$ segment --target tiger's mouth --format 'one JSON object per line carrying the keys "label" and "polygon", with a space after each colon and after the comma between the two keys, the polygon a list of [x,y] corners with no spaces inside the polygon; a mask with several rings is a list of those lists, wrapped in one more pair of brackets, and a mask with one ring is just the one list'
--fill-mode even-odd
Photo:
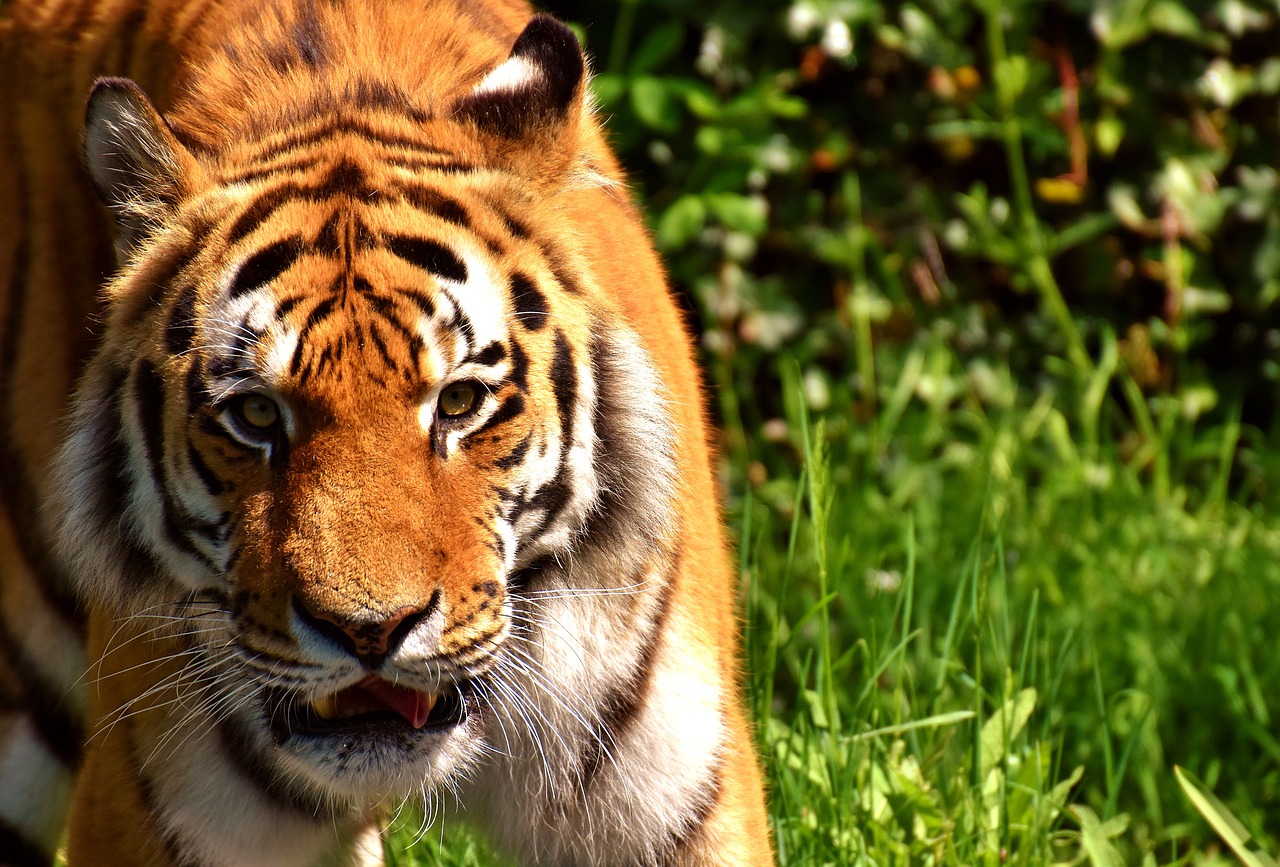
{"label": "tiger's mouth", "polygon": [[467,719],[467,702],[460,688],[443,693],[424,692],[397,685],[376,676],[371,676],[350,687],[309,699],[295,698],[276,705],[280,710],[272,716],[278,736],[307,736],[375,734],[390,731],[440,732],[462,724]]}

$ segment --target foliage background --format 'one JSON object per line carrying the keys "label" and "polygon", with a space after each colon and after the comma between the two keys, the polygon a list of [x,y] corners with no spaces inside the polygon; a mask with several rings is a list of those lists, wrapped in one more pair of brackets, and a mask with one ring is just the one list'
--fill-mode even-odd
{"label": "foliage background", "polygon": [[[722,439],[724,485],[741,559],[751,697],[770,786],[778,858],[784,864],[1274,864],[1280,848],[1280,652],[1280,405],[1280,5],[1274,0],[922,0],[918,2],[618,0],[609,4],[564,1],[547,9],[573,23],[595,61],[595,95],[700,340]],[[453,823],[421,863],[490,864],[481,844]],[[395,865],[418,830],[411,819],[387,850]]]}

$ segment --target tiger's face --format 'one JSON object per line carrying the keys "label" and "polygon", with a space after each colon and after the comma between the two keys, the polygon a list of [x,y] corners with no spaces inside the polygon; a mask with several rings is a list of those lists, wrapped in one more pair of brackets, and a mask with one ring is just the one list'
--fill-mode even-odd
{"label": "tiger's face", "polygon": [[[317,202],[285,198],[268,219],[298,231],[284,242],[253,227],[210,272],[219,276],[166,324],[173,343],[168,379],[187,384],[171,423],[180,424],[195,482],[204,470],[217,486],[188,484],[175,511],[216,517],[206,532],[184,532],[183,573],[229,578],[237,652],[277,660],[268,699],[272,732],[283,752],[297,757],[299,773],[319,773],[327,785],[405,770],[405,753],[433,757],[441,742],[463,741],[470,718],[481,712],[471,690],[509,634],[520,572],[542,556],[567,551],[596,497],[592,385],[587,314],[522,241],[499,233],[502,217],[462,190],[474,236],[439,216],[415,211],[393,170],[376,177],[342,163],[312,166],[302,187],[339,191]],[[487,225],[499,253],[477,239]],[[226,233],[246,217],[233,211]],[[545,308],[558,295],[554,323]]]}
{"label": "tiger's face", "polygon": [[[106,335],[78,393],[72,434],[61,458],[65,494],[56,517],[65,554],[89,598],[122,619],[180,621],[189,659],[173,684],[191,726],[216,727],[245,761],[303,797],[369,801],[451,783],[483,757],[495,707],[518,716],[520,692],[507,672],[539,656],[539,606],[527,590],[555,565],[570,561],[620,488],[636,496],[637,525],[657,537],[668,472],[639,459],[669,440],[653,369],[632,336],[604,325],[545,185],[483,166],[485,135],[503,142],[541,130],[486,129],[483,120],[449,121],[406,144],[373,126],[315,123],[322,132],[271,136],[233,159],[187,154],[136,89],[118,82],[101,85],[90,107],[90,147],[98,111],[105,154],[135,154],[130,170],[144,192],[167,178],[176,189],[159,220],[137,213],[138,189],[117,197],[127,260],[113,288]],[[569,99],[559,115],[581,114],[582,58],[548,19],[535,19],[512,53],[520,68],[476,89],[471,99]],[[642,406],[628,430],[613,423],[619,399]],[[529,76],[556,79],[530,97]],[[126,140],[129,129],[144,129],[147,141]],[[555,105],[528,113],[544,122]]]}

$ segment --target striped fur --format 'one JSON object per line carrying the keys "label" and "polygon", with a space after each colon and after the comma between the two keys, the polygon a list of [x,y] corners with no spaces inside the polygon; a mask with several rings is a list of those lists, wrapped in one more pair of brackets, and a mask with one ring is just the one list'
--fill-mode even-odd
{"label": "striped fur", "polygon": [[401,800],[463,813],[524,864],[770,864],[761,785],[739,691],[731,573],[717,516],[701,397],[687,337],[652,249],[587,105],[583,54],[568,29],[513,2],[458,5],[452,0],[14,0],[0,24],[0,443],[0,864],[49,864],[69,806],[71,865],[380,864],[377,826]]}

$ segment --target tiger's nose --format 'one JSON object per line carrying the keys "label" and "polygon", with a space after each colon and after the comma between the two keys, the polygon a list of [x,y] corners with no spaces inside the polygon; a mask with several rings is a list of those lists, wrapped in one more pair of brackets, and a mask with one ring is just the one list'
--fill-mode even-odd
{"label": "tiger's nose", "polygon": [[368,669],[375,670],[404,640],[418,623],[430,615],[438,605],[440,595],[438,589],[424,607],[405,606],[383,619],[354,619],[323,608],[303,598],[294,596],[294,606],[298,617],[312,629],[341,646],[358,659]]}

